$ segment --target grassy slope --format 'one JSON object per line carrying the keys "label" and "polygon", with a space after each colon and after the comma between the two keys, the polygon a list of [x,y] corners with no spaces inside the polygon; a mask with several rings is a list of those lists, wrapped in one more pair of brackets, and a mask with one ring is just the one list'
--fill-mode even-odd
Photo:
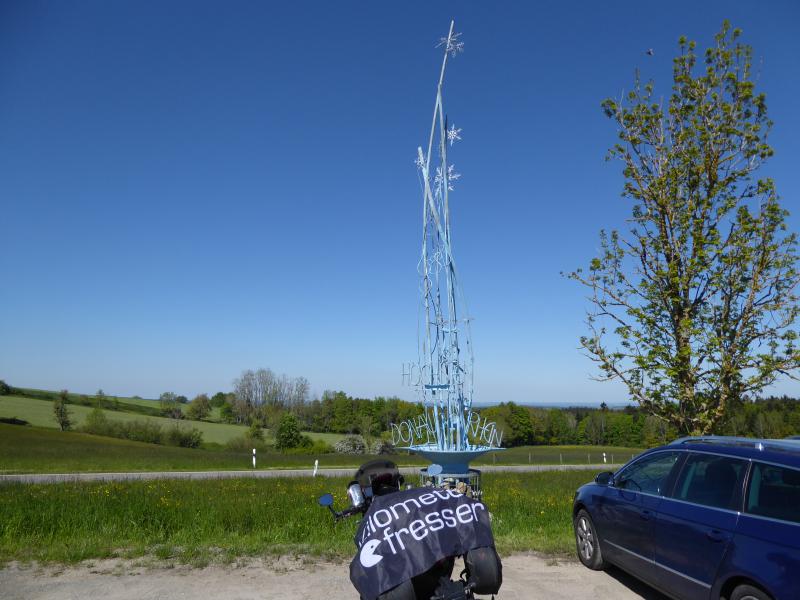
{"label": "grassy slope", "polygon": [[[0,473],[48,473],[191,470],[234,470],[251,468],[251,453],[237,452],[181,448],[144,443],[73,432],[62,432],[50,429],[0,424]],[[312,468],[315,456],[261,452],[258,456],[257,468]],[[370,457],[332,454],[318,457],[322,467],[356,466]],[[423,464],[417,457],[397,456],[392,458],[402,464]]]}
{"label": "grassy slope", "polygon": [[[247,452],[197,450],[149,444],[72,432],[66,433],[51,429],[0,424],[0,472],[41,473],[170,470],[233,470],[250,468],[251,455]],[[535,464],[559,464],[561,454],[566,464],[579,464],[585,462],[587,453],[591,453],[593,462],[602,462],[600,450],[594,447],[523,447],[497,453],[497,464],[526,464],[529,453]],[[333,454],[317,456],[270,453],[258,453],[258,468],[310,468],[315,458],[319,459],[321,467],[355,467],[372,457]],[[418,457],[400,454],[384,456],[402,465],[421,465],[427,463]],[[615,459],[628,459],[637,449],[609,449],[607,453],[617,452]],[[493,463],[492,459],[484,458],[484,462]]]}
{"label": "grassy slope", "polygon": [[[53,402],[46,400],[41,400],[12,396],[0,396],[0,417],[16,417],[27,421],[35,426],[56,428],[57,424],[53,414]],[[200,421],[183,421],[186,425],[194,427],[203,432],[203,442],[223,444],[232,439],[244,435],[247,430],[246,426]],[[104,410],[106,417],[110,420],[119,420],[123,421],[142,420],[154,421],[166,428],[174,424],[173,420],[163,417],[156,417],[119,411]],[[79,426],[93,409],[86,406],[70,404],[68,408],[75,427]],[[332,444],[345,436],[339,434],[319,433],[306,433],[313,439],[321,439]]]}
{"label": "grassy slope", "polygon": [[[4,513],[0,523],[0,560],[53,560],[66,562],[119,555],[131,557],[149,554],[202,564],[211,558],[274,553],[302,552],[347,557],[353,554],[352,536],[358,523],[353,519],[334,526],[327,511],[317,506],[315,499],[324,491],[332,491],[340,508],[345,502],[346,479],[311,478],[305,479],[170,481],[49,485],[0,485],[0,504]],[[593,476],[588,471],[514,474],[488,474],[484,476],[485,501],[492,512],[494,534],[500,552],[531,550],[560,554],[573,552],[570,507],[574,490]]]}

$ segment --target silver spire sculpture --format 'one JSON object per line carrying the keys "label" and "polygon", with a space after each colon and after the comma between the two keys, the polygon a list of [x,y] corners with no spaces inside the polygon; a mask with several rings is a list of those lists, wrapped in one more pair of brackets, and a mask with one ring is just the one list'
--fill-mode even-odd
{"label": "silver spire sculpture", "polygon": [[448,35],[436,46],[444,49],[427,151],[418,146],[415,163],[419,171],[423,199],[422,244],[419,266],[421,303],[419,330],[419,356],[417,362],[404,366],[404,381],[416,387],[425,412],[418,417],[392,426],[393,442],[410,449],[441,465],[448,474],[466,472],[470,460],[501,445],[502,436],[493,423],[489,423],[472,410],[474,358],[470,330],[470,322],[453,255],[450,222],[450,196],[460,175],[448,158],[448,147],[461,140],[461,129],[449,124],[444,110],[443,85],[448,60],[463,52],[464,44],[451,21]]}

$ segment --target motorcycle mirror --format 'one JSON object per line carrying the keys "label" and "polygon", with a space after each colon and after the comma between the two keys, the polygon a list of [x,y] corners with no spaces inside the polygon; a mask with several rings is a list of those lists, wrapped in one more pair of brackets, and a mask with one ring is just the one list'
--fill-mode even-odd
{"label": "motorcycle mirror", "polygon": [[427,469],[427,474],[429,475],[436,476],[440,475],[443,471],[443,469],[441,465],[437,464],[431,464]]}
{"label": "motorcycle mirror", "polygon": [[334,501],[333,497],[329,492],[319,497],[318,501],[319,505],[324,506],[328,506],[328,507],[332,506]]}

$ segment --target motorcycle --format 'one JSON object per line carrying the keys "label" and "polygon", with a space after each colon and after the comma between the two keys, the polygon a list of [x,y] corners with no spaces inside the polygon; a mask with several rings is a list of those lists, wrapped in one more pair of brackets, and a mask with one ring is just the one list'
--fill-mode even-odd
{"label": "motorcycle", "polygon": [[[332,494],[323,494],[317,502],[331,511],[335,522],[360,514],[362,518],[354,540],[358,551],[350,566],[351,580],[363,600],[472,600],[475,594],[493,595],[497,593],[502,583],[502,564],[495,550],[487,508],[467,493],[446,486],[404,487],[404,479],[394,462],[386,460],[374,460],[361,465],[347,489],[350,506],[340,511],[334,510]],[[457,557],[463,557],[465,567],[456,580],[451,579]],[[438,465],[431,465],[426,472],[435,481],[443,469]]]}

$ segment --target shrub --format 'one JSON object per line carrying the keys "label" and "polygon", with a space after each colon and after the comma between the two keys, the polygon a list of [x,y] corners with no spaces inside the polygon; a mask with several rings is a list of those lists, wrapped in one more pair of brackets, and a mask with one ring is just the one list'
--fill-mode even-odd
{"label": "shrub", "polygon": [[246,435],[250,439],[256,441],[264,441],[264,436],[263,429],[257,421],[253,421],[253,422],[250,426]]}
{"label": "shrub", "polygon": [[337,453],[357,455],[366,453],[367,447],[365,440],[361,435],[349,435],[335,444],[334,448]]}
{"label": "shrub", "polygon": [[29,425],[29,422],[15,417],[0,417],[0,423],[15,425],[20,425],[25,426]]}
{"label": "shrub", "polygon": [[322,440],[313,440],[309,437],[303,434],[303,444],[286,452],[290,454],[313,455],[329,454],[334,452],[334,448],[329,444]]}
{"label": "shrub", "polygon": [[230,451],[248,453],[254,448],[259,452],[273,452],[275,449],[273,445],[267,443],[262,440],[254,440],[246,434],[229,440],[225,443],[225,448]]}
{"label": "shrub", "polygon": [[106,436],[117,437],[119,436],[113,435],[111,423],[107,418],[104,411],[98,407],[95,407],[86,418],[81,428],[84,432],[96,435],[101,435]]}
{"label": "shrub", "polygon": [[10,395],[12,391],[12,389],[4,380],[0,380],[0,396],[5,395]]}
{"label": "shrub", "polygon": [[202,432],[194,427],[184,427],[176,423],[169,430],[167,437],[168,441],[172,445],[188,448],[198,448],[202,442]]}
{"label": "shrub", "polygon": [[167,443],[164,433],[160,425],[152,421],[146,420],[136,420],[125,422],[112,421],[119,434],[114,436],[141,442],[159,444]]}
{"label": "shrub", "polygon": [[370,453],[375,455],[386,454],[391,454],[395,453],[396,449],[394,445],[390,441],[382,439],[377,439],[371,444],[370,449]]}
{"label": "shrub", "polygon": [[276,448],[280,450],[285,450],[300,447],[303,442],[302,437],[297,420],[291,413],[287,413],[282,416],[276,434]]}

